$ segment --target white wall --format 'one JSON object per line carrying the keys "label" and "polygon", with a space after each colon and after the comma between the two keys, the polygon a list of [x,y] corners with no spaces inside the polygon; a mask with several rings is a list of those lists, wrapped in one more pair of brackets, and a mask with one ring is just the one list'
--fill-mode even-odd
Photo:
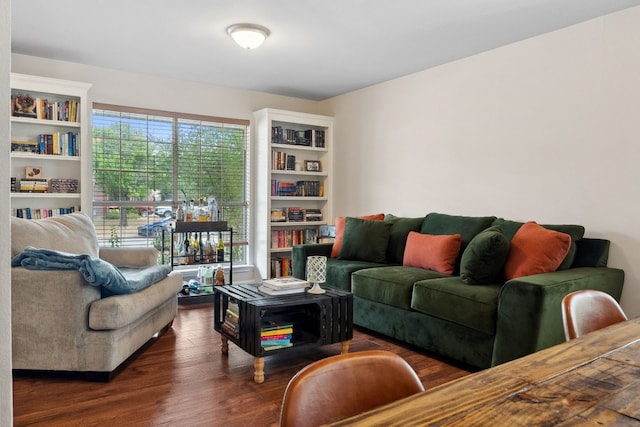
{"label": "white wall", "polygon": [[[7,243],[0,246],[0,295],[0,426],[12,426],[12,377],[11,324],[11,289],[10,284],[11,278],[9,266],[10,262],[10,247]],[[0,99],[5,100],[10,99],[9,79],[10,67],[10,45],[11,25],[10,0],[0,0],[0,59]],[[0,205],[7,206],[10,200],[9,187],[9,154],[10,150],[9,117],[9,102],[0,102],[0,169],[2,173],[0,189]],[[4,242],[10,242],[9,209],[0,209],[0,234]]]}
{"label": "white wall", "polygon": [[335,182],[343,182],[334,199],[335,215],[352,215],[379,212],[418,216],[434,211],[465,215],[494,215],[521,221],[584,224],[588,236],[611,239],[609,265],[626,270],[622,307],[632,316],[640,315],[640,176],[640,38],[640,7],[631,9],[348,94],[324,102],[336,117],[334,162]]}

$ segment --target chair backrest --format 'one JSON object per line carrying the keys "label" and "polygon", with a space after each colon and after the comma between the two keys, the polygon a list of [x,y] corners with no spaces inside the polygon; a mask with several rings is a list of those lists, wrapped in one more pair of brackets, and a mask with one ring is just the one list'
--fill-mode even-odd
{"label": "chair backrest", "polygon": [[396,354],[388,351],[372,350],[338,355],[326,358],[310,364],[301,370],[290,380],[285,391],[282,403],[280,425],[284,427],[316,426],[346,418],[425,390],[416,373],[404,359]]}
{"label": "chair backrest", "polygon": [[626,315],[614,298],[605,292],[594,290],[581,290],[569,294],[564,297],[562,303],[562,310],[564,331],[566,340],[574,339],[593,331],[627,320]]}

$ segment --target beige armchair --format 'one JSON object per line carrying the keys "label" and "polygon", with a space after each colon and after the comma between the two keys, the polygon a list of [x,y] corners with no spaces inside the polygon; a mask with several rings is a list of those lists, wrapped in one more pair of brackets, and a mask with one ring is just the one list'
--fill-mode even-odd
{"label": "beige armchair", "polygon": [[[165,331],[170,327],[177,312],[177,295],[182,285],[182,278],[179,272],[171,272],[163,279],[138,292],[101,298],[101,287],[88,284],[80,272],[72,270],[30,270],[23,267],[13,267],[11,276],[12,296],[12,333],[13,369],[18,370],[71,371],[87,373],[90,379],[108,380],[124,366],[124,362],[153,337],[156,333]],[[99,248],[94,226],[85,214],[77,213],[40,220],[26,220],[12,217],[12,258],[30,246],[98,257],[118,267],[148,267],[156,264],[158,252],[155,248]]]}

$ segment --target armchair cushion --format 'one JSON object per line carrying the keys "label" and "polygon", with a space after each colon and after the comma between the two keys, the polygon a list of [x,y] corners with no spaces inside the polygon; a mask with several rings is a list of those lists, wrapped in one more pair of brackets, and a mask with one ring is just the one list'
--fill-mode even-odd
{"label": "armchair cushion", "polygon": [[40,220],[29,220],[15,217],[11,217],[11,258],[15,257],[27,247],[44,248],[78,254],[87,254],[94,257],[98,257],[98,241],[94,226],[90,218],[82,213],[73,213]]}
{"label": "armchair cushion", "polygon": [[134,294],[122,295],[116,295],[93,302],[90,307],[89,314],[89,328],[95,330],[114,330],[130,324],[146,314],[152,312],[155,307],[159,306],[168,299],[176,295],[180,290],[182,286],[182,278],[180,272],[171,272],[168,277],[165,273],[164,277],[169,280],[163,280],[155,285],[146,288]]}

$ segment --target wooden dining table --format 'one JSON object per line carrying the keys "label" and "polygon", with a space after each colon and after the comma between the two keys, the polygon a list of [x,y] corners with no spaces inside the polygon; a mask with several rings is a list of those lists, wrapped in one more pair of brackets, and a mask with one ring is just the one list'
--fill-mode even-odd
{"label": "wooden dining table", "polygon": [[640,318],[635,318],[588,334],[580,338],[551,347],[501,365],[478,372],[359,415],[331,424],[335,426],[564,426],[591,425],[614,426],[640,426]]}

